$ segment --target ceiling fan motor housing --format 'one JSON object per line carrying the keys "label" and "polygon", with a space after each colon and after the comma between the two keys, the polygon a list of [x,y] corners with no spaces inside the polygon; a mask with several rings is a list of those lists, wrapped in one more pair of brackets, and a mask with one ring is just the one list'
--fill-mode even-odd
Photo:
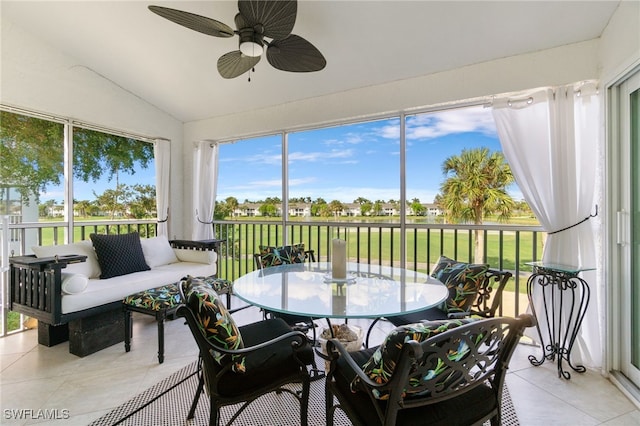
{"label": "ceiling fan motor housing", "polygon": [[239,39],[239,50],[245,55],[254,57],[261,56],[264,51],[264,40],[263,27],[260,23],[254,27],[249,26],[245,18],[239,13],[235,17],[235,22]]}

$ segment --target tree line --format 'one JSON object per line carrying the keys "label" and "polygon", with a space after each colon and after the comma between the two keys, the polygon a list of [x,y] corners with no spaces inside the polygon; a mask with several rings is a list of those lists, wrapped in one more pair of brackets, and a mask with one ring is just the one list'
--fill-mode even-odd
{"label": "tree line", "polygon": [[[119,217],[124,217],[134,219],[139,219],[156,217],[156,191],[154,185],[144,185],[136,184],[132,185],[118,184],[115,189],[108,189],[98,195],[94,190],[93,192],[95,200],[74,200],[73,204],[75,213],[81,217],[104,216],[108,216],[112,219]],[[46,202],[39,204],[39,217],[51,217],[56,204],[55,200],[47,200]]]}

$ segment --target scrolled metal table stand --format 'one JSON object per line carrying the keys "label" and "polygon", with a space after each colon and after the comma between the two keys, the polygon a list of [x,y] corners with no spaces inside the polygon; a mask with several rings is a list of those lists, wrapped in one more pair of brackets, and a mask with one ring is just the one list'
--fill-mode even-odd
{"label": "scrolled metal table stand", "polygon": [[[583,374],[587,369],[582,365],[574,365],[571,358],[571,353],[582,322],[585,316],[590,298],[590,289],[586,281],[578,276],[580,270],[570,271],[542,266],[533,265],[533,272],[527,282],[527,292],[532,313],[537,319],[536,325],[543,353],[541,359],[531,354],[528,358],[532,365],[539,366],[547,360],[557,362],[558,377],[570,379],[571,373],[563,368],[563,360],[575,371]],[[544,311],[540,313],[536,312],[533,293],[535,284],[540,286]],[[546,326],[548,339],[543,335],[540,321],[542,313],[545,320],[542,327]],[[570,304],[568,310],[564,307]]]}

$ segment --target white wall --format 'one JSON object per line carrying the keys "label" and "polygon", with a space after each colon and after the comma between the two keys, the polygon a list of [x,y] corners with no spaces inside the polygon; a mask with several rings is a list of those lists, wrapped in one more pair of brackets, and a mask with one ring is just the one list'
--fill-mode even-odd
{"label": "white wall", "polygon": [[32,36],[3,18],[1,22],[2,60],[0,71],[0,100],[3,104],[98,125],[149,137],[162,137],[172,140],[171,208],[170,236],[184,237],[183,228],[183,185],[182,180],[183,126],[181,122],[96,73],[80,65],[72,58],[50,47],[43,41]]}
{"label": "white wall", "polygon": [[602,67],[600,76],[604,84],[610,84],[611,80],[619,78],[624,73],[630,70],[629,68],[640,61],[640,1],[622,1],[619,6],[601,37],[600,56],[600,60]]}

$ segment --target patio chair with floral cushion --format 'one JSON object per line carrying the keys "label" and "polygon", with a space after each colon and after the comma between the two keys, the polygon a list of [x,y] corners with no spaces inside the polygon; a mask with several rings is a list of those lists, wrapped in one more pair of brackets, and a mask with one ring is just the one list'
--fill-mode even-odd
{"label": "patio chair with floral cushion", "polygon": [[[440,320],[454,318],[463,318],[468,316],[493,317],[498,313],[502,300],[502,293],[508,281],[512,275],[509,271],[492,270],[488,264],[474,264],[457,261],[441,255],[430,275],[443,283],[447,287],[449,294],[446,300],[439,306],[424,309],[420,311],[385,318],[395,326],[433,320]],[[369,339],[372,329],[380,319],[375,319],[370,326],[366,338],[366,346],[369,346]]]}
{"label": "patio chair with floral cushion", "polygon": [[[254,254],[255,265],[257,269],[265,269],[282,265],[295,264],[301,264],[307,262],[316,262],[314,250],[305,250],[304,242],[298,244],[288,245],[276,247],[272,246],[259,246],[260,252]],[[290,326],[295,330],[305,333],[312,331],[312,342],[315,346],[317,343],[316,325],[313,318],[307,316],[277,312],[264,310],[265,318],[281,318]],[[324,377],[324,374],[318,369],[314,359],[314,361],[311,371],[313,381]]]}
{"label": "patio chair with floral cushion", "polygon": [[[270,319],[238,327],[215,291],[201,280],[192,278],[181,281],[180,288],[185,304],[178,308],[177,315],[184,317],[199,348],[199,384],[187,419],[192,419],[202,391],[206,389],[210,402],[209,425],[217,425],[220,418],[220,407],[242,403],[228,423],[232,423],[252,401],[269,392],[288,392],[297,398],[300,404],[300,424],[306,425],[308,408],[310,381],[307,367],[314,360],[314,354],[306,336],[301,332],[292,330],[281,318]],[[288,384],[300,384],[301,390],[289,387]]]}
{"label": "patio chair with floral cushion", "polygon": [[426,322],[401,326],[391,331],[380,346],[355,352],[348,352],[337,339],[331,339],[326,346],[331,360],[325,387],[327,425],[332,425],[335,411],[338,407],[346,414],[354,425],[480,425],[489,419],[493,426],[501,425],[501,401],[504,381],[509,362],[524,329],[535,324],[532,315],[524,314],[517,318],[500,317],[485,319],[468,318]]}

